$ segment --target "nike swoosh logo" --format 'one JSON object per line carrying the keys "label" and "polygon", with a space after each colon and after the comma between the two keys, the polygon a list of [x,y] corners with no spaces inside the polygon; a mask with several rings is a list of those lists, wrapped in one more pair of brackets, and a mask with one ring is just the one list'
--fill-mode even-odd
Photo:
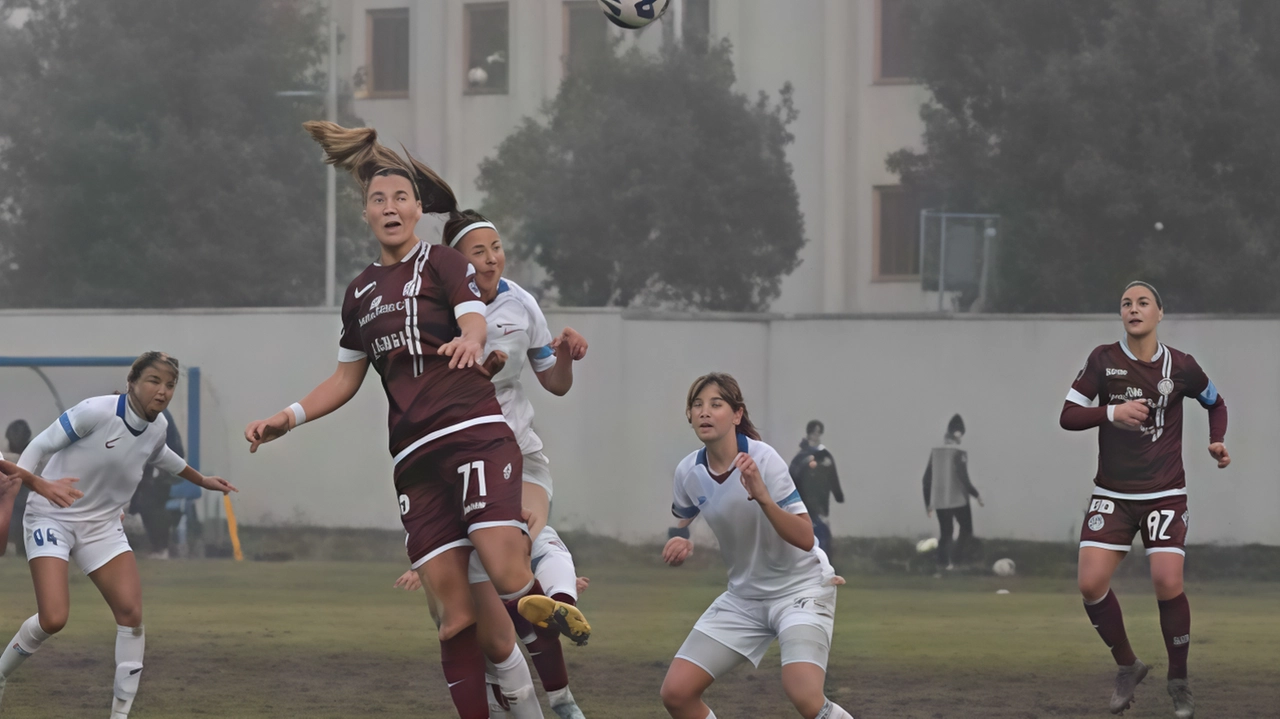
{"label": "nike swoosh logo", "polygon": [[519,328],[508,328],[504,330],[504,336],[517,332],[522,330]]}
{"label": "nike swoosh logo", "polygon": [[448,683],[448,687],[451,688],[465,681],[465,679],[461,680],[459,680],[455,682]]}
{"label": "nike swoosh logo", "polygon": [[377,285],[376,281],[371,283],[363,288],[355,291],[353,296],[357,299],[361,298],[365,294],[374,287]]}
{"label": "nike swoosh logo", "polygon": [[113,439],[106,442],[104,446],[108,449],[112,449],[115,445],[122,437],[118,437]]}

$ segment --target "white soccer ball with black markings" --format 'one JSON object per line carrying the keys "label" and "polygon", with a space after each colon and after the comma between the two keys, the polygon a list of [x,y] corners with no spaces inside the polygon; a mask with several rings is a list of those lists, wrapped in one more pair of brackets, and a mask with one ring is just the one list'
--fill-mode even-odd
{"label": "white soccer ball with black markings", "polygon": [[627,29],[640,29],[655,21],[666,11],[670,4],[670,0],[597,0],[609,21],[618,26]]}
{"label": "white soccer ball with black markings", "polygon": [[936,550],[938,545],[938,539],[931,537],[919,541],[916,546],[916,552],[923,554]]}
{"label": "white soccer ball with black markings", "polygon": [[994,563],[992,569],[995,574],[1002,577],[1009,577],[1015,575],[1016,571],[1016,565],[1013,559],[1007,558],[1001,558]]}

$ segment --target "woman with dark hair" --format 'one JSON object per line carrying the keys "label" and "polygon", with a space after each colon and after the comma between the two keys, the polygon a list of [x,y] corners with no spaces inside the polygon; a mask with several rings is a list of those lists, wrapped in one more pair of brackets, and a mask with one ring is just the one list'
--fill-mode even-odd
{"label": "woman with dark hair", "polygon": [[[443,668],[454,703],[462,719],[489,717],[485,675],[485,653],[495,662],[503,688],[517,690],[515,716],[541,716],[527,665],[517,647],[511,620],[490,618],[505,603],[522,636],[532,630],[517,608],[537,608],[532,621],[546,620],[544,604],[526,601],[544,593],[530,570],[530,546],[521,506],[522,455],[482,365],[486,331],[485,306],[474,283],[474,269],[454,248],[421,242],[414,232],[423,212],[446,214],[446,228],[465,226],[473,215],[459,210],[452,190],[435,172],[409,155],[406,160],[377,142],[376,131],[368,128],[347,129],[328,122],[308,122],[303,126],[324,149],[329,163],[351,172],[360,185],[365,203],[363,215],[378,243],[379,259],[356,277],[344,295],[337,370],[300,401],[266,419],[250,423],[244,433],[252,451],[303,424],[333,412],[355,396],[370,365],[380,374],[388,402],[389,446],[410,563],[441,604],[438,628]],[[584,644],[591,629],[576,607],[552,601],[549,609],[571,639]],[[473,550],[496,591],[473,597],[467,577]]]}
{"label": "woman with dark hair", "polygon": [[[29,444],[17,464],[28,473],[23,479],[33,491],[24,519],[25,546],[39,611],[26,620],[0,656],[0,692],[19,665],[68,622],[70,606],[67,566],[72,559],[96,586],[111,609],[117,624],[116,663],[112,719],[127,718],[139,685],[145,645],[140,580],[136,562],[120,520],[148,464],[207,489],[228,493],[237,489],[220,477],[204,476],[165,446],[167,421],[162,414],[172,398],[179,374],[178,360],[160,352],[147,352],[134,361],[128,376],[127,393],[90,398],[69,409]],[[47,475],[77,477],[49,483],[29,474],[47,458]]]}
{"label": "woman with dark hair", "polygon": [[1190,638],[1190,608],[1182,586],[1188,518],[1186,478],[1182,457],[1182,400],[1193,398],[1209,411],[1209,453],[1221,469],[1231,464],[1224,442],[1228,419],[1225,401],[1193,357],[1159,342],[1156,331],[1165,311],[1159,293],[1147,282],[1132,282],[1125,288],[1119,307],[1125,335],[1119,342],[1096,346],[1070,389],[1061,413],[1060,425],[1075,432],[1098,427],[1099,454],[1095,485],[1081,533],[1077,578],[1087,614],[1119,667],[1109,711],[1119,714],[1127,709],[1149,668],[1135,656],[1125,631],[1120,604],[1110,585],[1112,575],[1131,547],[1135,533],[1141,533],[1148,557],[1168,656],[1167,689],[1179,719],[1194,717],[1193,697],[1187,681],[1187,660]]}
{"label": "woman with dark hair", "polygon": [[[7,488],[0,482],[0,555],[5,555],[9,541],[21,546],[21,528],[27,497],[30,490],[22,481],[14,481]],[[11,463],[16,463],[31,440],[31,430],[26,420],[18,419],[8,425],[4,434],[9,449],[0,453],[0,458]]]}
{"label": "woman with dark hair", "polygon": [[702,614],[672,662],[660,691],[669,714],[676,719],[714,719],[715,714],[702,700],[703,693],[715,680],[746,660],[756,666],[776,638],[781,648],[782,682],[789,699],[804,719],[852,719],[850,714],[823,695],[827,664],[834,623],[837,577],[816,542],[810,517],[788,473],[788,465],[771,446],[762,442],[751,421],[738,382],[729,374],[713,373],[697,378],[686,397],[686,418],[704,447],[688,455],[675,470],[672,512],[681,522],[663,551],[664,561],[678,567],[692,552],[686,528],[697,516],[705,516],[719,543],[729,574],[728,589]]}

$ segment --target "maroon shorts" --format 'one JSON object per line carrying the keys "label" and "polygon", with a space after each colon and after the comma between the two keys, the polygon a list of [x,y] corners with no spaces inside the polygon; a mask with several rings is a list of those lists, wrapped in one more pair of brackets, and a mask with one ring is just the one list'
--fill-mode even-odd
{"label": "maroon shorts", "polygon": [[505,422],[469,428],[434,441],[403,461],[407,466],[397,468],[396,483],[403,526],[407,534],[406,547],[414,569],[447,549],[472,546],[468,536],[471,531],[488,527],[511,526],[528,531],[522,519],[522,455],[518,444]]}
{"label": "maroon shorts", "polygon": [[1130,500],[1093,495],[1081,531],[1081,545],[1127,552],[1131,547],[1135,533],[1141,533],[1147,555],[1158,552],[1172,552],[1185,556],[1185,543],[1188,526],[1188,514],[1187,495],[1182,494],[1147,500]]}

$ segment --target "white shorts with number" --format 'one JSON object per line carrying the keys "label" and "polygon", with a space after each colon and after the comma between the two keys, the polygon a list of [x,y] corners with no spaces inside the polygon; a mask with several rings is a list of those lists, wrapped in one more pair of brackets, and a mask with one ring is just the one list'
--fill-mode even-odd
{"label": "white shorts with number", "polygon": [[27,512],[24,516],[24,535],[27,558],[54,557],[67,561],[74,559],[85,575],[96,571],[118,555],[132,551],[119,517],[96,521],[61,521]]}
{"label": "white shorts with number", "polygon": [[772,643],[784,629],[799,625],[813,626],[825,632],[829,644],[833,633],[836,598],[836,587],[831,585],[819,586],[815,585],[779,600],[751,600],[738,597],[728,592],[721,594],[696,622],[693,629],[706,635],[745,657],[757,666]]}
{"label": "white shorts with number", "polygon": [[535,484],[543,488],[550,500],[552,496],[552,481],[548,458],[540,451],[523,455],[523,469],[522,478],[524,482]]}

